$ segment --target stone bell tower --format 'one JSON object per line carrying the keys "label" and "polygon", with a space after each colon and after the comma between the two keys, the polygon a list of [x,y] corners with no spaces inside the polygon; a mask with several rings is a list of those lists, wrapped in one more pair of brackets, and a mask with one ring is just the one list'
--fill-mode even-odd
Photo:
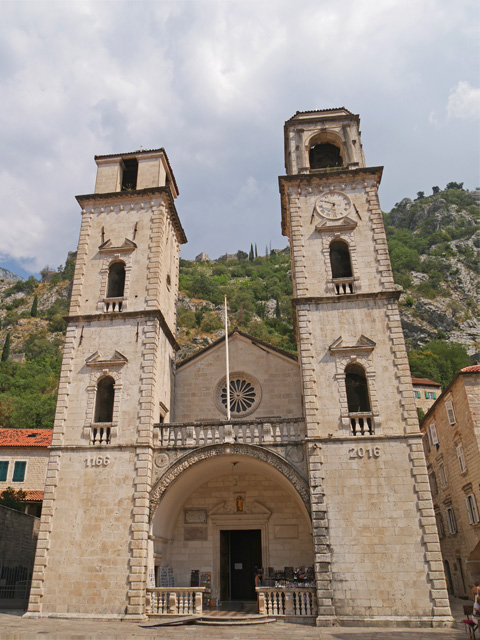
{"label": "stone bell tower", "polygon": [[377,191],[383,168],[366,166],[361,142],[358,116],[342,108],[298,113],[285,123],[286,176],[280,177],[283,234],[290,238],[297,336],[302,375],[308,447],[316,578],[319,610],[318,624],[439,626],[451,620],[432,503],[397,303],[399,294],[393,280]]}
{"label": "stone bell tower", "polygon": [[147,562],[149,494],[152,465],[153,427],[169,412],[172,400],[172,385],[180,243],[187,242],[173,202],[179,193],[164,149],[97,157],[97,178],[94,194],[76,197],[82,209],[82,222],[63,359],[53,437],[28,615],[58,615],[94,617],[134,617],[144,615]]}

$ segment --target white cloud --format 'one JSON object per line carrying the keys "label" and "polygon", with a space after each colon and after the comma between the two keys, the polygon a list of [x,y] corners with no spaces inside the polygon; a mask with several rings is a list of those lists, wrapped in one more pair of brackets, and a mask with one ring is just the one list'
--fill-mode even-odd
{"label": "white cloud", "polygon": [[451,91],[448,101],[447,108],[447,114],[449,118],[470,119],[480,117],[480,88],[475,88],[465,81],[460,81]]}
{"label": "white cloud", "polygon": [[[176,205],[190,240],[183,255],[192,256],[205,249],[212,256],[250,246],[251,240],[282,247],[277,177],[283,170],[283,122],[297,111],[345,105],[362,116],[367,163],[375,156],[388,161],[383,190],[391,204],[409,193],[409,180],[399,177],[405,165],[419,183],[412,193],[422,188],[424,171],[445,170],[468,185],[466,170],[476,174],[476,147],[471,136],[463,148],[459,166],[458,154],[450,154],[448,144],[457,144],[465,118],[472,116],[473,98],[479,94],[470,85],[474,76],[477,38],[473,28],[477,9],[471,0],[458,0],[453,13],[450,0],[386,0],[377,4],[369,0],[303,0],[299,4],[284,0],[212,0],[172,2],[73,0],[67,2],[38,0],[34,3],[3,3],[0,30],[0,131],[0,182],[2,190],[0,253],[32,262],[40,269],[47,263],[58,265],[76,245],[80,214],[73,195],[92,191],[95,179],[93,155],[165,146],[182,193]],[[460,61],[465,82],[456,84],[448,103],[448,118],[439,116],[445,113],[445,96],[457,81]],[[415,142],[424,152],[412,159],[407,132],[415,131]],[[237,216],[243,206],[242,225],[232,236],[232,204]],[[441,158],[436,150],[438,126],[442,125]],[[426,116],[433,127],[424,127]]]}

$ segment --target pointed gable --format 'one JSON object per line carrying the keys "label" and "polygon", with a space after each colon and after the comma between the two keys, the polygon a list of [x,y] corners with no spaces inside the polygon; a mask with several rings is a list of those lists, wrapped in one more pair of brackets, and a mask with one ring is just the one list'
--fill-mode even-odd
{"label": "pointed gable", "polygon": [[[236,330],[229,334],[230,378],[230,387],[237,401],[236,412],[232,412],[232,418],[240,420],[270,417],[285,418],[302,416],[302,409],[299,365],[295,356],[243,332]],[[178,364],[175,385],[175,407],[173,421],[180,422],[219,420],[226,420],[225,380],[226,370],[225,337],[223,337],[211,345]]]}

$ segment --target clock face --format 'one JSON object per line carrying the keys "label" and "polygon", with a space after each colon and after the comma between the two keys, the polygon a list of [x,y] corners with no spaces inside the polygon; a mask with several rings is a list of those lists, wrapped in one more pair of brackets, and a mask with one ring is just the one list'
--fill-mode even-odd
{"label": "clock face", "polygon": [[351,200],[347,195],[341,192],[337,192],[329,192],[322,195],[316,200],[315,206],[318,213],[325,218],[334,220],[342,218],[347,215],[351,207]]}

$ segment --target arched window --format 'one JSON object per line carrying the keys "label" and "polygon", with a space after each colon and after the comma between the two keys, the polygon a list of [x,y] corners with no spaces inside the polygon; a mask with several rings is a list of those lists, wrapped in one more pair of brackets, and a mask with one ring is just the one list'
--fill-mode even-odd
{"label": "arched window", "polygon": [[367,381],[363,367],[357,364],[349,364],[345,370],[345,380],[347,397],[348,409],[351,427],[353,435],[361,434],[362,435],[374,433],[373,424],[373,420],[370,403]]}
{"label": "arched window", "polygon": [[340,150],[337,146],[329,143],[319,143],[321,144],[316,144],[311,147],[309,153],[309,161],[311,169],[321,169],[335,167],[343,167],[343,162]]}
{"label": "arched window", "polygon": [[346,368],[345,373],[346,389],[347,395],[348,409],[349,413],[367,413],[371,412],[367,381],[363,367],[357,364],[349,364]]}
{"label": "arched window", "polygon": [[122,262],[115,262],[110,265],[108,277],[107,298],[122,298],[124,294],[125,280],[125,264]]}
{"label": "arched window", "polygon": [[351,278],[353,274],[352,273],[350,254],[348,246],[346,242],[338,240],[331,243],[330,248],[330,257],[332,273],[332,278]]}
{"label": "arched window", "polygon": [[350,294],[354,293],[354,286],[352,269],[349,248],[346,242],[339,240],[334,240],[330,246],[330,257],[332,276],[334,280],[335,291],[337,295]]}
{"label": "arched window", "polygon": [[98,381],[97,388],[95,408],[94,421],[96,423],[111,423],[113,420],[114,392],[114,388],[115,380],[110,376],[105,376]]}

